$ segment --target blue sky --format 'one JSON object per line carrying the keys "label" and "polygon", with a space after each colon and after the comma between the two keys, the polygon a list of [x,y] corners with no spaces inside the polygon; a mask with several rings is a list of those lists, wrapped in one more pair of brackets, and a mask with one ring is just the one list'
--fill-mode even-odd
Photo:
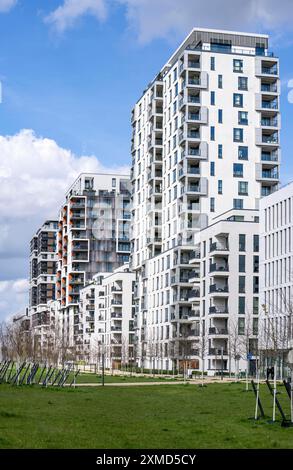
{"label": "blue sky", "polygon": [[292,127],[293,117],[293,0],[196,0],[60,0],[0,0],[0,78],[2,85],[3,98],[0,110],[0,319],[22,308],[27,301],[28,245],[32,233],[47,218],[56,217],[66,188],[80,171],[99,171],[111,167],[123,172],[130,163],[130,118],[131,108],[144,89],[193,26],[266,33],[271,35],[271,48],[281,60],[282,98],[282,155],[281,182],[285,183],[293,179],[293,163],[292,159],[293,137]]}

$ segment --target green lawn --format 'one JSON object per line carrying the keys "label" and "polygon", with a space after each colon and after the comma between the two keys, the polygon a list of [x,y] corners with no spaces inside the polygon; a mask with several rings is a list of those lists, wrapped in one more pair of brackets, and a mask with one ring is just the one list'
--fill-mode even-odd
{"label": "green lawn", "polygon": [[[254,412],[254,396],[252,392],[244,392],[244,384],[211,384],[204,388],[192,385],[166,385],[142,387],[104,387],[75,389],[42,389],[36,386],[13,387],[2,383],[0,387],[0,448],[7,448],[293,448],[293,428],[281,428],[280,423],[268,424],[267,420],[255,422],[248,419]],[[267,391],[263,385],[262,392],[266,413],[271,414],[271,401]],[[284,391],[278,396],[287,412],[289,411],[289,400]]]}

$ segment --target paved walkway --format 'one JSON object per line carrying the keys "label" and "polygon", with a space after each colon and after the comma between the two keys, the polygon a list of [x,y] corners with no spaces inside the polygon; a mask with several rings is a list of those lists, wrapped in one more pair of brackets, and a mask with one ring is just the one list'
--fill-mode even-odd
{"label": "paved walkway", "polygon": [[[157,381],[135,382],[111,382],[109,383],[105,382],[105,386],[120,386],[124,387],[131,386],[146,386],[167,385],[182,385],[187,383],[191,385],[200,385],[202,384],[201,380],[190,380],[185,382],[177,380],[171,381],[167,381],[161,380],[163,381]],[[218,378],[208,378],[204,380],[204,384],[217,383],[227,383],[235,381],[234,379],[230,379],[226,378],[222,380]],[[99,387],[103,385],[100,383],[78,383],[75,387]]]}

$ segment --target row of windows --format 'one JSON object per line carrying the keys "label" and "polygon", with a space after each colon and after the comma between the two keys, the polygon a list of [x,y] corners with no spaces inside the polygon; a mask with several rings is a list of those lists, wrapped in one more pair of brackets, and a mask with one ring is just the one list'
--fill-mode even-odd
{"label": "row of windows", "polygon": [[291,222],[292,218],[292,197],[290,197],[273,205],[265,209],[265,231],[269,231],[278,228]]}
{"label": "row of windows", "polygon": [[290,227],[271,234],[264,237],[265,247],[265,259],[269,259],[273,257],[278,256],[284,255],[291,252],[292,248],[292,231]]}
{"label": "row of windows", "polygon": [[[233,141],[236,142],[243,142],[244,140],[244,129],[240,128],[233,128]],[[215,131],[215,127],[211,125],[210,130],[210,139],[211,141],[215,141],[216,139]]]}
{"label": "row of windows", "polygon": [[267,263],[266,262],[264,266],[265,274],[265,280],[264,278],[265,287],[276,286],[285,283],[292,282],[293,275],[292,270],[292,257],[282,258],[278,260]]}

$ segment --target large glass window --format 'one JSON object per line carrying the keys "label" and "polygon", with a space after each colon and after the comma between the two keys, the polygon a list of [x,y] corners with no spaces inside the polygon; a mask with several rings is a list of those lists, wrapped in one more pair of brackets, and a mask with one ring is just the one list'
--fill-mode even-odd
{"label": "large glass window", "polygon": [[243,129],[238,128],[234,128],[233,131],[233,138],[234,142],[243,142]]}
{"label": "large glass window", "polygon": [[243,60],[237,59],[233,59],[233,71],[237,73],[242,73],[243,71]]}
{"label": "large glass window", "polygon": [[239,297],[238,300],[238,313],[241,314],[245,314],[245,297]]}
{"label": "large glass window", "polygon": [[239,251],[246,251],[246,235],[244,234],[239,234]]}
{"label": "large glass window", "polygon": [[245,272],[245,263],[246,259],[245,255],[239,255],[239,272]]}
{"label": "large glass window", "polygon": [[238,184],[238,194],[241,195],[248,195],[248,182],[239,181]]}
{"label": "large glass window", "polygon": [[246,146],[239,146],[238,149],[238,159],[241,160],[248,160],[248,147]]}
{"label": "large glass window", "polygon": [[236,177],[243,177],[243,164],[238,163],[234,163],[233,166],[233,176]]}
{"label": "large glass window", "polygon": [[248,78],[246,77],[238,77],[238,89],[241,90],[248,90]]}
{"label": "large glass window", "polygon": [[236,107],[243,107],[243,95],[238,93],[234,93],[233,96],[233,106]]}

